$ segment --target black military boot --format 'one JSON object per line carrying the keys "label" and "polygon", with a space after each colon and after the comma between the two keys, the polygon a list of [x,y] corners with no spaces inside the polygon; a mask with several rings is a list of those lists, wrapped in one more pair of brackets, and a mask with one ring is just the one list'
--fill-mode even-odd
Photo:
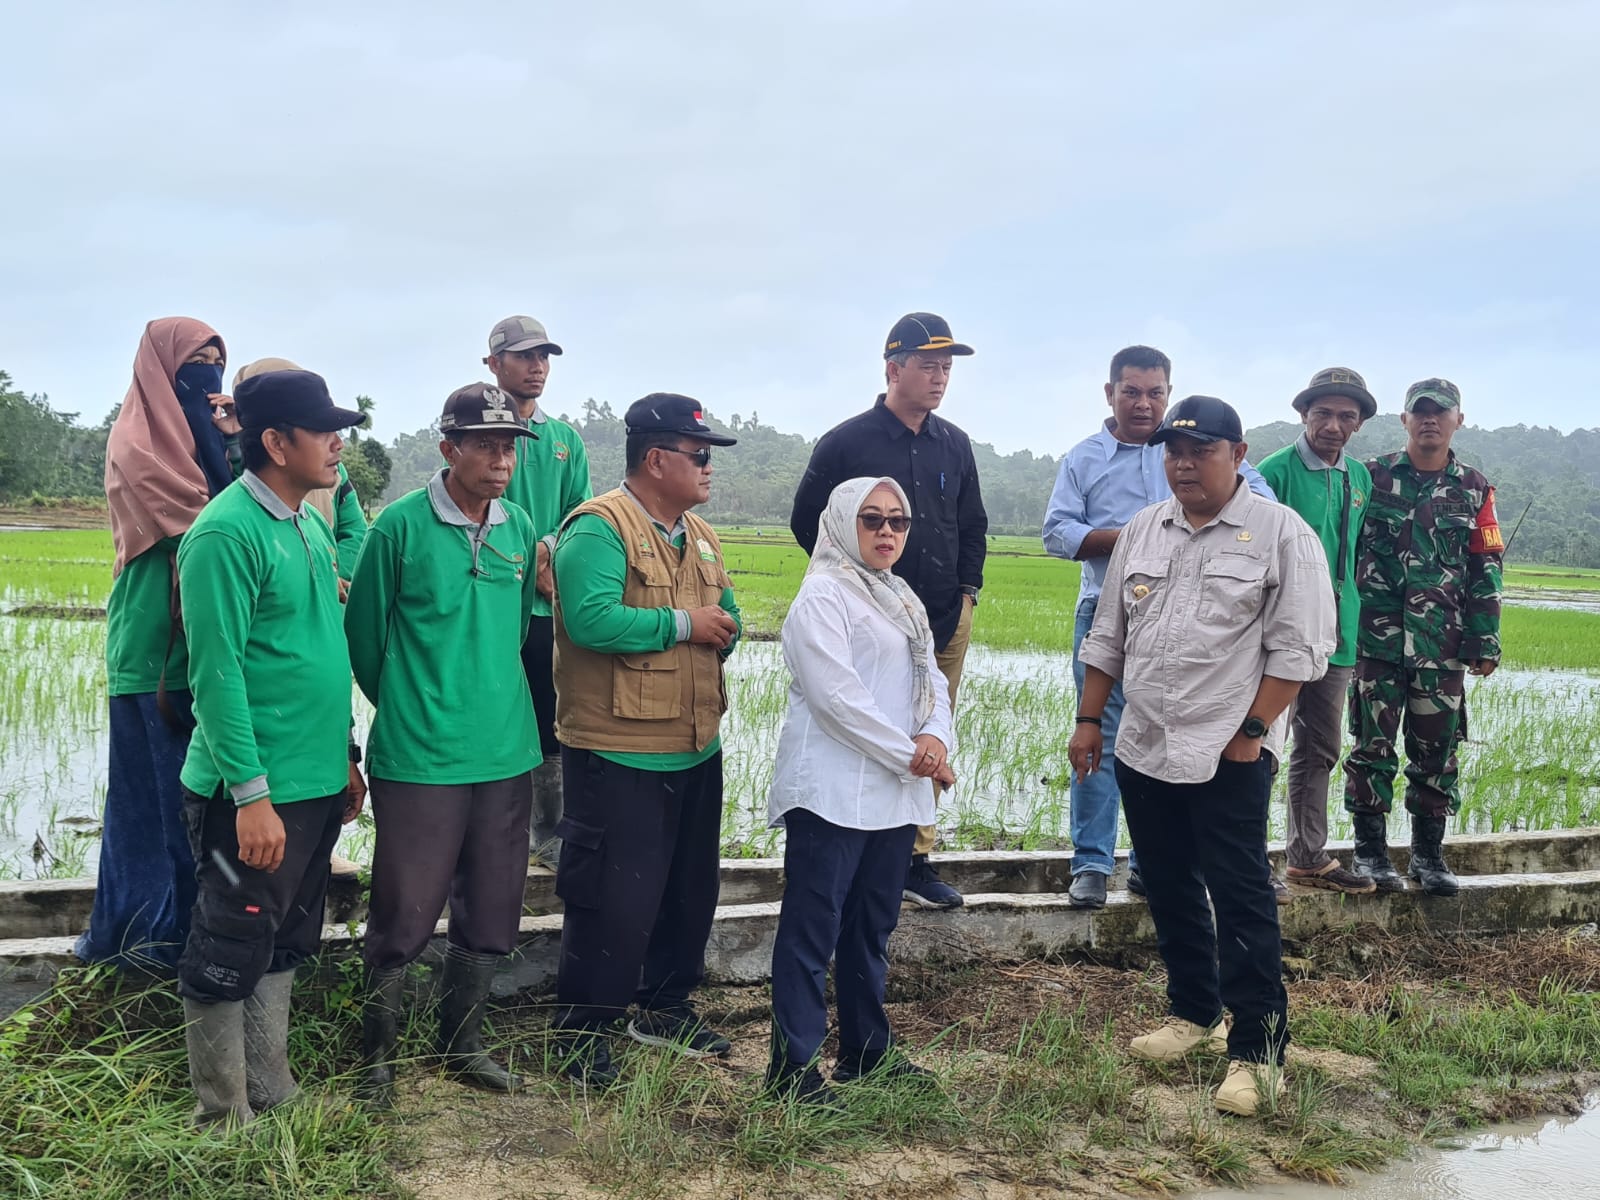
{"label": "black military boot", "polygon": [[1442,856],[1442,844],[1447,822],[1446,818],[1412,814],[1412,851],[1408,874],[1427,894],[1438,896],[1455,896],[1459,891],[1459,880],[1449,869]]}
{"label": "black military boot", "polygon": [[462,1082],[491,1091],[508,1092],[520,1089],[523,1081],[490,1058],[482,1045],[482,1029],[492,978],[500,956],[472,952],[450,944],[446,952],[443,973],[443,992],[439,1004],[439,1047],[446,1073]]}
{"label": "black military boot", "polygon": [[406,972],[404,967],[368,971],[363,1013],[363,1067],[355,1089],[358,1098],[379,1109],[388,1109],[393,1102],[394,1054],[399,1039]]}
{"label": "black military boot", "polygon": [[1404,890],[1404,883],[1388,857],[1386,838],[1387,813],[1355,812],[1352,816],[1355,834],[1355,848],[1352,866],[1354,875],[1371,878],[1380,892],[1398,892]]}

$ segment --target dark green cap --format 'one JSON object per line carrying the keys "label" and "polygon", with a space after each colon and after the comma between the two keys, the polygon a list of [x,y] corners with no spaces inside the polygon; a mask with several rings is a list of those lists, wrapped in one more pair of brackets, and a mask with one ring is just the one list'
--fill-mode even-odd
{"label": "dark green cap", "polygon": [[1407,412],[1414,411],[1416,403],[1422,400],[1431,400],[1442,408],[1450,410],[1458,410],[1461,405],[1461,395],[1458,387],[1450,381],[1440,378],[1432,378],[1412,384],[1407,391],[1403,408]]}

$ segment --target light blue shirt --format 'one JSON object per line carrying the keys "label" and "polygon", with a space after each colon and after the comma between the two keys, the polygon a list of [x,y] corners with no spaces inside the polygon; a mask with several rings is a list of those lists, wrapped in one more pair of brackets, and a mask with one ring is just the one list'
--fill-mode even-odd
{"label": "light blue shirt", "polygon": [[[1111,419],[1107,419],[1100,430],[1072,448],[1063,459],[1044,519],[1042,540],[1047,553],[1065,559],[1075,559],[1085,537],[1092,531],[1123,528],[1139,510],[1172,497],[1164,467],[1164,451],[1160,445],[1137,445],[1118,441],[1111,432]],[[1110,555],[1082,560],[1078,606],[1099,598]],[[1242,462],[1240,472],[1252,492],[1274,502],[1276,495],[1254,467]]]}

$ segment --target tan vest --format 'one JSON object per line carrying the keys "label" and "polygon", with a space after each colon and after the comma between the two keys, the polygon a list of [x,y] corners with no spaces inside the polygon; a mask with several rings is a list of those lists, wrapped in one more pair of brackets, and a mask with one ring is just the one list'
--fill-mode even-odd
{"label": "tan vest", "polygon": [[[558,583],[554,604],[554,678],[557,695],[555,728],[559,741],[575,748],[646,753],[685,753],[705,749],[718,734],[721,714],[727,709],[721,656],[714,646],[681,642],[663,651],[620,654],[599,653],[576,645],[566,633]],[[732,585],[723,565],[719,539],[709,524],[691,512],[684,515],[687,534],[682,554],[620,487],[586,502],[570,513],[562,526],[584,513],[601,516],[619,532],[628,556],[622,603],[630,607],[690,609],[720,602],[723,590]]]}

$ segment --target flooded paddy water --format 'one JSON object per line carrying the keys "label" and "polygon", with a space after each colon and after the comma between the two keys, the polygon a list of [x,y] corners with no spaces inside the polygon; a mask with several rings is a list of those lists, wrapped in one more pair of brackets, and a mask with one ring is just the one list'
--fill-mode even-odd
{"label": "flooded paddy water", "polygon": [[[93,618],[109,590],[106,563],[64,543],[37,562],[0,553],[0,874],[0,878],[63,877],[94,874],[107,768],[107,718],[104,673],[105,622]],[[946,848],[1054,848],[1069,845],[1067,746],[1076,705],[1068,656],[1062,651],[994,650],[977,644],[970,652],[962,682],[954,763],[960,783],[941,805],[939,820]],[[1454,827],[1461,833],[1600,824],[1600,672],[1503,669],[1492,678],[1468,683],[1472,741],[1462,751],[1466,804]],[[729,854],[778,854],[781,834],[766,827],[766,798],[777,737],[787,702],[788,677],[776,642],[750,640],[729,662],[730,709],[724,728],[727,804],[723,836]],[[1523,588],[1511,598],[1514,604],[1600,614],[1600,593]],[[340,852],[360,862],[370,854],[371,826],[360,823],[344,832]],[[6,545],[44,545],[58,530],[7,534]],[[1331,815],[1332,837],[1349,837],[1348,821],[1335,803]],[[1274,837],[1283,837],[1282,776],[1273,810]],[[362,730],[371,711],[356,693],[357,723]]]}
{"label": "flooded paddy water", "polygon": [[1513,1123],[1464,1139],[1449,1148],[1424,1148],[1375,1175],[1358,1175],[1344,1184],[1278,1183],[1245,1190],[1208,1191],[1198,1194],[1196,1200],[1503,1200],[1507,1196],[1530,1195],[1550,1200],[1589,1200],[1600,1195],[1600,1107],[1592,1107],[1582,1115]]}

